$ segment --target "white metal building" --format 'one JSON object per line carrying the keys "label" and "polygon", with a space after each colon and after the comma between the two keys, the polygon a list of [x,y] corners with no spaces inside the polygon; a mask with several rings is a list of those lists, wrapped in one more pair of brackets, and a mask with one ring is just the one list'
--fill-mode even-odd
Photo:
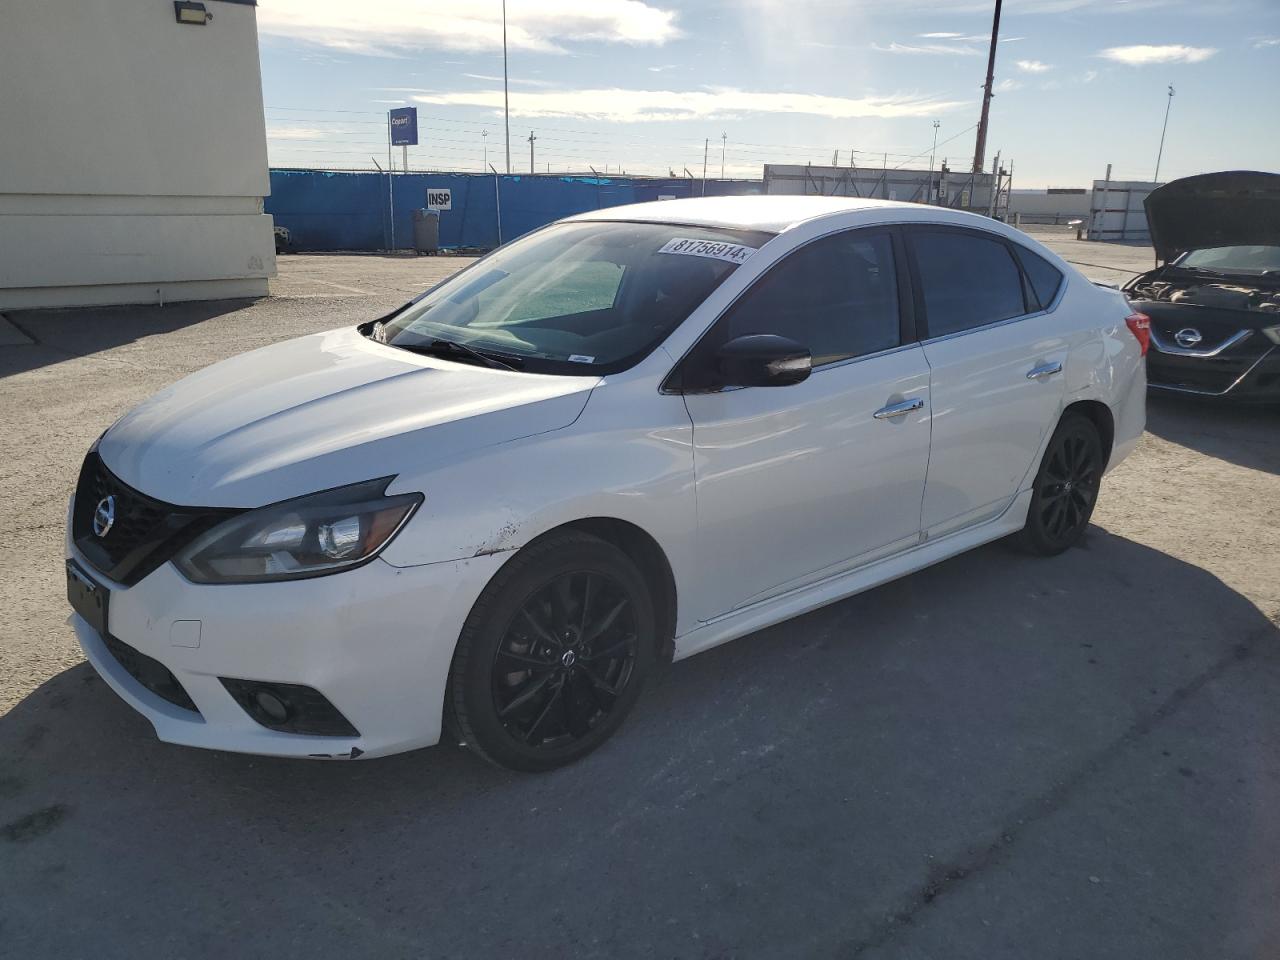
{"label": "white metal building", "polygon": [[275,264],[271,218],[261,211],[269,186],[254,0],[204,0],[200,3],[165,0],[3,0],[0,22],[0,308],[172,301],[265,295]]}

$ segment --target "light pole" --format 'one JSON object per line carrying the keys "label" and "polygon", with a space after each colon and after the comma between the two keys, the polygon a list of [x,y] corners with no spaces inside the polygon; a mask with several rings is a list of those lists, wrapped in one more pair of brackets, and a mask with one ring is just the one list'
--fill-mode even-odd
{"label": "light pole", "polygon": [[507,26],[506,11],[506,0],[503,0],[502,5],[503,62],[504,100],[505,133],[506,149],[506,173],[511,174],[510,144],[508,82]]}
{"label": "light pole", "polygon": [[932,204],[934,196],[934,191],[933,174],[935,163],[937,140],[940,125],[940,121],[934,120],[932,124],[933,128],[933,145],[931,149],[929,172],[929,187],[928,185],[929,197],[928,202]]}
{"label": "light pole", "polygon": [[487,154],[487,138],[489,134],[486,128],[481,132],[484,154],[484,162],[482,166],[482,171],[488,167]]}
{"label": "light pole", "polygon": [[725,152],[727,144],[727,132],[722,132],[722,151],[721,174],[721,179],[725,179]]}
{"label": "light pole", "polygon": [[1168,88],[1166,112],[1162,129],[1156,165],[1155,173],[1153,177],[1153,182],[1158,183],[1158,179],[1166,133],[1171,106],[1175,91],[1171,84]]}

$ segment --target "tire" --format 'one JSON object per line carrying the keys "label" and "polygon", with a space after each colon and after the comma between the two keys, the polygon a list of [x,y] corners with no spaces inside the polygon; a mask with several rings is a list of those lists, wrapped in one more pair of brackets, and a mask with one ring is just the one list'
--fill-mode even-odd
{"label": "tire", "polygon": [[1044,556],[1057,555],[1077,544],[1083,536],[1093,512],[1105,464],[1101,438],[1093,422],[1082,414],[1068,412],[1062,419],[1050,440],[1033,484],[1033,493],[1025,527],[1017,536],[1018,544],[1029,552]]}
{"label": "tire", "polygon": [[531,544],[506,563],[478,598],[463,627],[451,666],[447,710],[463,744],[496,765],[520,771],[545,771],[574,762],[600,746],[617,730],[635,703],[656,660],[656,617],[649,587],[636,565],[619,548],[588,534],[566,530]]}

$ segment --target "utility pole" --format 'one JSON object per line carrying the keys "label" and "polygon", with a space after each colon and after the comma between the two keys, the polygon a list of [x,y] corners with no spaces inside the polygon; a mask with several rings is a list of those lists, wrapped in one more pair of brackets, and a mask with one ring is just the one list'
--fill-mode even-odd
{"label": "utility pole", "polygon": [[484,162],[482,167],[482,171],[489,166],[487,159],[487,138],[489,134],[486,128],[481,132],[484,155]]}
{"label": "utility pole", "polygon": [[504,104],[506,155],[506,173],[511,174],[509,106],[508,85],[507,21],[506,16],[506,0],[502,1],[503,62]]}
{"label": "utility pole", "polygon": [[530,173],[534,175],[535,171],[534,150],[534,145],[536,138],[533,131],[531,130],[528,139],[530,147]]}
{"label": "utility pole", "polygon": [[493,173],[494,177],[495,201],[498,245],[502,246],[502,226],[499,183],[500,179],[497,171],[490,163],[489,168]]}
{"label": "utility pole", "polygon": [[707,166],[709,150],[709,138],[704,138],[704,162],[702,174],[701,194],[705,197],[706,193],[706,184]]}
{"label": "utility pole", "polygon": [[387,117],[388,151],[388,169],[387,173],[388,179],[389,205],[390,233],[390,250],[395,251],[394,199],[393,172],[391,114],[388,110]]}
{"label": "utility pole", "polygon": [[994,71],[997,49],[1002,0],[995,0],[995,6],[987,72],[986,76],[980,122],[978,128],[972,172],[983,173],[989,120],[990,102],[993,96]]}
{"label": "utility pole", "polygon": [[934,120],[932,124],[933,128],[933,145],[931,151],[930,159],[928,189],[929,195],[927,199],[928,203],[934,203],[934,189],[933,174],[935,163],[937,140],[940,125],[940,121]]}
{"label": "utility pole", "polygon": [[722,180],[725,178],[725,154],[727,143],[727,132],[722,132],[722,158],[720,175]]}
{"label": "utility pole", "polygon": [[998,151],[994,160],[992,170],[992,178],[993,176],[988,213],[988,217],[994,217],[998,200],[998,196],[1000,188],[1000,152]]}
{"label": "utility pole", "polygon": [[1155,173],[1153,177],[1153,182],[1159,183],[1158,179],[1168,122],[1172,102],[1175,92],[1173,85],[1169,85],[1168,88],[1166,112],[1162,129],[1156,165]]}

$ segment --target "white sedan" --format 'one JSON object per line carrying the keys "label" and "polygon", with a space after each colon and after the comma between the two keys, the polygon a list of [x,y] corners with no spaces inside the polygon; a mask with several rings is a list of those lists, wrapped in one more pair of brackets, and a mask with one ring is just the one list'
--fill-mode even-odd
{"label": "white sedan", "polygon": [[446,728],[482,756],[518,770],[550,769],[594,750],[620,726],[660,659],[685,657],[1013,533],[1040,555],[1066,550],[1085,533],[1103,474],[1131,451],[1144,426],[1146,319],[1024,234],[986,218],[924,205],[814,197],[747,197],[663,202],[596,211],[553,224],[499,249],[383,319],[277,344],[218,364],[168,387],[112,425],[87,455],[69,514],[67,576],[74,625],[88,660],[171,743],[289,757],[373,757],[437,743]]}

